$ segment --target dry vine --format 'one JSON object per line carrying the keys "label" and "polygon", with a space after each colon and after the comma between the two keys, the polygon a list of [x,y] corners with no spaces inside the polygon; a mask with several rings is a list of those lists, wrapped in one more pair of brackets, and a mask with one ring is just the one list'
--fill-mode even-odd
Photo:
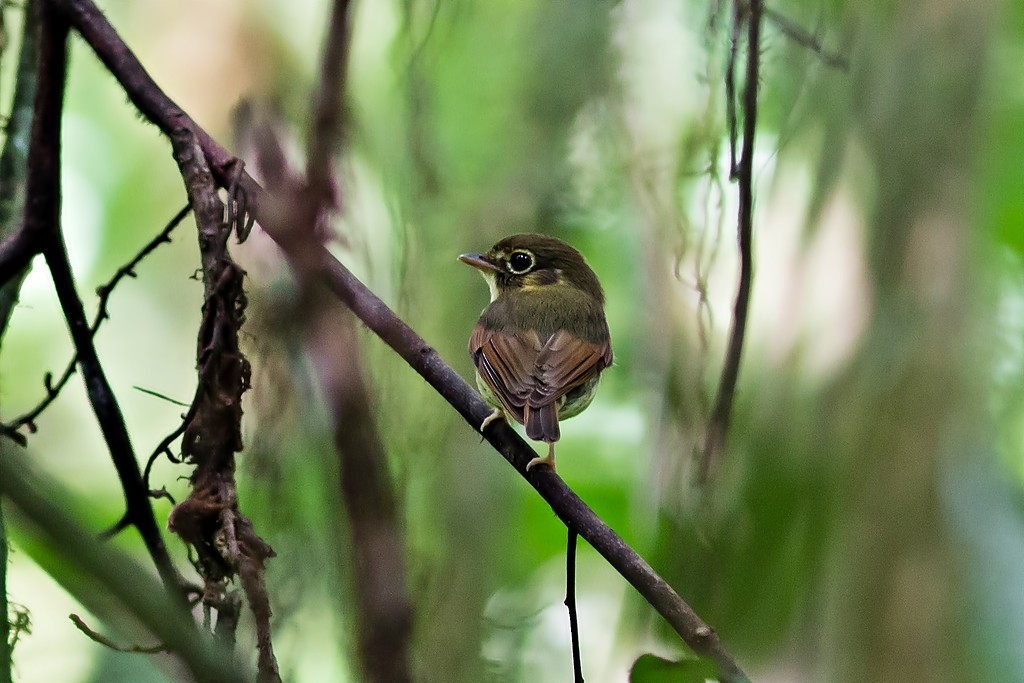
{"label": "dry vine", "polygon": [[232,642],[239,602],[229,594],[228,585],[237,574],[256,621],[259,677],[260,683],[277,683],[281,681],[272,647],[270,627],[271,609],[264,582],[264,564],[275,552],[256,532],[247,517],[240,512],[234,476],[234,453],[241,450],[242,395],[249,387],[249,365],[239,348],[238,333],[244,319],[243,271],[232,259],[226,247],[231,225],[224,220],[224,210],[203,154],[190,130],[180,129],[171,135],[175,158],[179,165],[197,222],[205,295],[197,348],[198,386],[190,420],[183,430],[182,453],[185,460],[196,466],[191,477],[192,490],[187,498],[173,509],[167,526],[197,550],[196,568],[204,580],[203,603],[218,612],[218,636]]}

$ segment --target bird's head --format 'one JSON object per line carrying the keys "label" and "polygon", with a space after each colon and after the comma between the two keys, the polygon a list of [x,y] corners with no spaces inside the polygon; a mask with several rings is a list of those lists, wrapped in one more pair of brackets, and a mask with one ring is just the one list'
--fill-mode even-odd
{"label": "bird's head", "polygon": [[504,293],[515,291],[543,291],[547,288],[562,287],[573,287],[593,297],[603,304],[605,295],[597,278],[578,250],[558,239],[540,234],[518,234],[504,238],[483,254],[463,254],[458,257],[461,261],[479,270],[489,284],[492,302]]}

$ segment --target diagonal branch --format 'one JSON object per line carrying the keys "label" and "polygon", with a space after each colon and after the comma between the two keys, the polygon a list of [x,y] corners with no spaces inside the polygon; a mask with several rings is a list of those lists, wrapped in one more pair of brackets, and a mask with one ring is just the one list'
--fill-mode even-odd
{"label": "diagonal branch", "polygon": [[[544,498],[563,522],[571,525],[652,605],[695,652],[715,662],[722,681],[744,681],[748,680],[715,632],[690,607],[630,546],[601,520],[556,474],[539,468],[527,474],[525,466],[536,454],[507,424],[497,423],[483,435]],[[430,346],[323,247],[318,248],[320,275],[331,289],[365,325],[393,349],[475,428],[492,412],[482,398]],[[129,98],[146,118],[168,134],[177,127],[187,126],[195,132],[218,183],[227,188],[235,178],[232,173],[236,167],[234,157],[208,135],[163,93],[90,0],[47,0],[76,28],[126,91]],[[244,173],[238,181],[248,196],[250,210],[275,240],[283,240],[263,217],[273,213],[266,192],[250,175]]]}
{"label": "diagonal branch", "polygon": [[77,353],[89,400],[109,450],[124,493],[128,515],[138,530],[166,586],[180,595],[181,580],[174,568],[161,536],[119,406],[104,373],[94,346],[82,302],[77,293],[60,226],[60,129],[67,64],[67,45],[68,25],[44,3],[40,41],[39,77],[29,154],[24,231],[40,244]]}

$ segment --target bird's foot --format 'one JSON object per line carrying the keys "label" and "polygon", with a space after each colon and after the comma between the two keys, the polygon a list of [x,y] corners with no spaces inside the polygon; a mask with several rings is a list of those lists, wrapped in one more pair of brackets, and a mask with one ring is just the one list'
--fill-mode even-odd
{"label": "bird's foot", "polygon": [[552,441],[549,445],[548,455],[544,457],[537,457],[531,460],[526,466],[526,471],[530,471],[534,467],[540,465],[547,465],[554,472],[556,472],[554,449],[554,444]]}
{"label": "bird's foot", "polygon": [[504,412],[498,408],[494,408],[491,413],[484,419],[478,430],[482,433],[486,427],[495,421],[501,419],[505,419]]}

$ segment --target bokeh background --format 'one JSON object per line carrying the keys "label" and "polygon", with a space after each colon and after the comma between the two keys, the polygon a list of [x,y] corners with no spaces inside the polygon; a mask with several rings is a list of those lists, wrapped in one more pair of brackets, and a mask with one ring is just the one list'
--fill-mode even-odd
{"label": "bokeh background", "polygon": [[[515,231],[541,231],[569,240],[585,254],[605,285],[616,359],[592,408],[563,427],[559,474],[691,603],[757,681],[1024,681],[1024,5],[1013,0],[783,1],[770,6],[847,58],[849,69],[836,69],[765,20],[755,170],[755,280],[748,334],[727,454],[709,488],[694,485],[694,464],[720,371],[736,282],[735,187],[729,180],[723,79],[730,35],[730,4],[681,0],[490,0],[376,0],[357,3],[351,64],[348,147],[337,168],[345,206],[334,251],[467,378],[472,374],[464,343],[488,295],[479,277],[454,259]],[[423,681],[565,681],[572,674],[564,599],[564,529],[543,501],[399,359],[367,334],[363,347],[377,420],[402,508],[415,613],[414,667]],[[310,362],[283,323],[296,292],[271,242],[258,232],[235,252],[251,276],[246,348],[255,367],[239,464],[242,508],[278,553],[267,569],[277,653],[285,681],[355,681],[351,592],[329,426]],[[230,148],[233,111],[242,100],[277,115],[301,162],[328,4],[319,0],[109,0],[101,6],[165,92]],[[89,294],[157,232],[186,200],[167,142],[139,118],[85,45],[75,38],[64,125],[64,222],[80,290]],[[97,344],[141,457],[177,425],[183,409],[137,389],[190,400],[201,295],[194,230],[188,221],[115,292]],[[15,649],[15,678],[26,683],[174,680],[157,658],[109,652],[84,638],[66,617],[70,612],[103,626],[27,555],[25,533],[14,524],[8,592],[33,622]],[[581,546],[577,581],[586,680],[623,681],[642,653],[679,661],[687,651],[646,604],[591,549]],[[33,465],[59,483],[52,496],[97,533],[121,516],[121,492],[77,376],[29,437]],[[71,349],[46,270],[35,264],[0,352],[0,414],[7,420],[42,398],[44,372],[61,370]],[[10,94],[21,10],[8,8],[2,96]],[[162,460],[153,480],[183,498],[185,469]],[[675,680],[672,667],[646,660],[637,681]],[[146,562],[141,543],[129,531],[113,542]],[[168,537],[181,567],[185,550]]]}

